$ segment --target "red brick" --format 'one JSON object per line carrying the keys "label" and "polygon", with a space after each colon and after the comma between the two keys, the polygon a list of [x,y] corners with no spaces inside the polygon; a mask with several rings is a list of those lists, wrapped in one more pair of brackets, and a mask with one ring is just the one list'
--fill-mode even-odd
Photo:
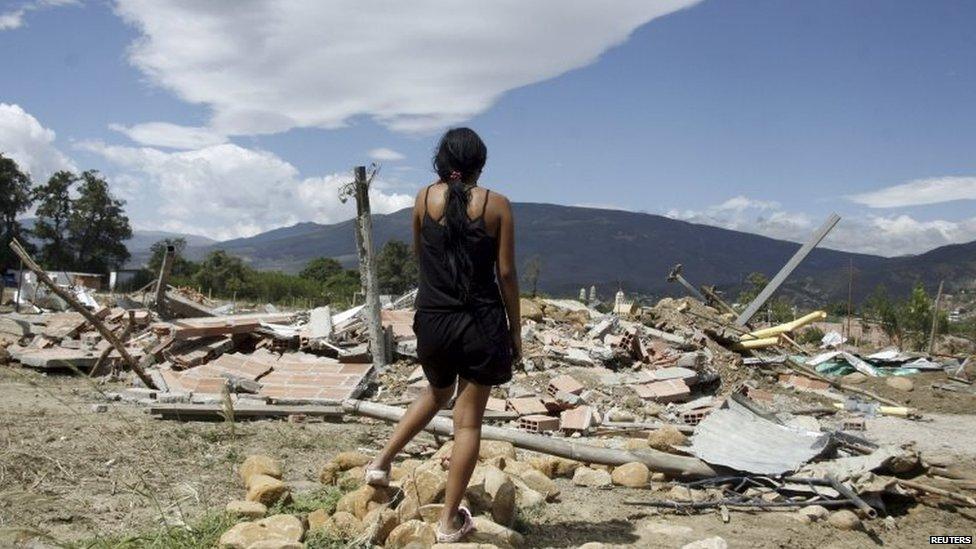
{"label": "red brick", "polygon": [[518,428],[537,433],[553,431],[559,428],[560,420],[554,417],[540,414],[521,416],[518,421]]}
{"label": "red brick", "polygon": [[589,406],[583,405],[575,408],[563,411],[560,417],[560,428],[564,430],[577,431],[585,431],[594,423],[594,410]]}
{"label": "red brick", "polygon": [[679,379],[672,379],[670,380],[658,381],[634,386],[634,388],[640,398],[652,399],[659,402],[672,402],[686,400],[690,395],[690,390],[686,383]]}
{"label": "red brick", "polygon": [[537,414],[544,414],[548,411],[541,399],[534,397],[525,397],[521,398],[508,399],[508,405],[509,409],[513,410],[520,415]]}
{"label": "red brick", "polygon": [[697,425],[709,414],[710,414],[713,408],[708,407],[706,408],[701,408],[685,412],[681,414],[681,419],[685,424],[693,426]]}
{"label": "red brick", "polygon": [[564,374],[551,379],[547,387],[547,391],[551,396],[555,396],[560,391],[578,395],[583,392],[584,386],[578,381],[572,377]]}

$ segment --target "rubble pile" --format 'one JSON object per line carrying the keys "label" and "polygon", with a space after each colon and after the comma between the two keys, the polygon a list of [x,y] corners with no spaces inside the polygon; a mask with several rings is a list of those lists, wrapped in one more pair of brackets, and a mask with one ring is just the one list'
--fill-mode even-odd
{"label": "rubble pile", "polygon": [[[512,443],[487,439],[465,500],[478,514],[476,542],[503,547],[521,545],[513,526],[519,511],[554,500],[567,482],[580,487],[646,489],[649,500],[634,503],[682,511],[786,508],[802,522],[824,521],[848,529],[884,514],[892,497],[967,506],[976,504],[963,490],[976,484],[969,474],[949,478],[945,464],[914,449],[872,442],[865,421],[881,415],[915,419],[923,412],[881,395],[865,379],[886,377],[884,388],[904,394],[913,390],[912,376],[931,371],[944,376],[931,385],[941,391],[972,394],[973,361],[966,357],[855,348],[832,332],[818,345],[799,345],[791,336],[806,324],[826,317],[819,310],[779,326],[739,328],[731,313],[690,298],[664,298],[652,306],[617,303],[608,313],[577,299],[521,299],[523,354],[512,382],[492,390],[485,417],[487,438],[500,438],[535,452],[516,451]],[[364,306],[336,312],[327,307],[286,312],[271,306],[245,313],[188,290],[171,288],[162,307],[142,308],[145,299],[121,298],[112,306],[92,306],[100,330],[77,311],[0,315],[0,336],[7,342],[4,357],[34,369],[71,368],[97,376],[124,378],[131,366],[103,335],[106,328],[119,339],[153,384],[133,375],[130,386],[113,396],[146,404],[160,418],[246,418],[369,415],[353,403],[404,405],[413,401],[428,387],[416,357],[412,305],[416,291],[383,300],[381,345],[370,346]],[[223,547],[248,547],[272,537],[279,547],[297,546],[310,535],[324,535],[394,547],[430,543],[445,484],[449,444],[395,464],[392,488],[362,486],[363,467],[371,458],[359,452],[340,453],[323,468],[317,481],[345,492],[334,509],[284,513],[292,491],[274,459],[252,455],[241,467],[246,499],[229,504],[227,510],[246,519],[224,534]],[[375,369],[373,353],[380,353],[387,367]]]}

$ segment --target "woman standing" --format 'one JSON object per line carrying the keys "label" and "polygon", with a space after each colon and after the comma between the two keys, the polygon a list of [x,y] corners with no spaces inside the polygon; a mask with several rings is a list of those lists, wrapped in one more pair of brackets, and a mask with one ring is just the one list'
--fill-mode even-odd
{"label": "woman standing", "polygon": [[514,223],[508,198],[476,185],[487,158],[487,147],[473,129],[455,128],[444,133],[433,161],[439,180],[418,192],[413,213],[414,248],[419,262],[419,284],[413,328],[417,337],[417,353],[429,385],[423,395],[409,407],[382,451],[366,470],[366,482],[375,485],[388,485],[390,467],[395,455],[457,394],[453,411],[454,439],[443,508],[436,533],[440,542],[458,541],[474,529],[469,510],[459,506],[479,454],[482,418],[491,387],[511,380],[513,363],[521,354],[519,294],[514,257]]}

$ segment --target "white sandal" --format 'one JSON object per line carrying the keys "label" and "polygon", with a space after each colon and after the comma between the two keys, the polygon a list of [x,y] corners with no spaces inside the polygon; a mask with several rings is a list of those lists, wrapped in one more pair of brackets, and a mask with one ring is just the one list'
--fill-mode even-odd
{"label": "white sandal", "polygon": [[436,530],[436,541],[439,543],[453,543],[458,542],[470,533],[476,529],[470,512],[466,507],[460,506],[457,511],[462,517],[462,524],[460,528],[454,532],[449,533],[445,533],[440,530],[439,525]]}
{"label": "white sandal", "polygon": [[376,487],[388,487],[390,483],[390,470],[365,468],[364,473],[364,482],[368,485]]}

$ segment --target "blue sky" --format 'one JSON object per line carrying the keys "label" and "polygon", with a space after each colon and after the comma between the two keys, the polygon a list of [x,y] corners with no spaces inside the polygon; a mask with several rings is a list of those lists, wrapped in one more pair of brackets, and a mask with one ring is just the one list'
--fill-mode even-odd
{"label": "blue sky", "polygon": [[124,199],[136,228],[184,231],[220,239],[251,234],[300,221],[336,222],[352,214],[334,195],[351,166],[382,157],[382,180],[372,194],[377,211],[392,211],[409,204],[416,190],[431,180],[429,157],[440,130],[461,123],[478,129],[489,146],[489,164],[482,182],[516,200],[637,210],[800,241],[832,210],[845,217],[827,246],[886,255],[920,252],[942,244],[976,240],[976,123],[976,3],[964,1],[849,1],[675,0],[656,3],[564,1],[465,3],[465,10],[446,10],[436,2],[311,2],[292,13],[275,7],[275,2],[180,2],[168,0],[3,0],[0,17],[0,149],[42,179],[59,168],[101,169]]}

